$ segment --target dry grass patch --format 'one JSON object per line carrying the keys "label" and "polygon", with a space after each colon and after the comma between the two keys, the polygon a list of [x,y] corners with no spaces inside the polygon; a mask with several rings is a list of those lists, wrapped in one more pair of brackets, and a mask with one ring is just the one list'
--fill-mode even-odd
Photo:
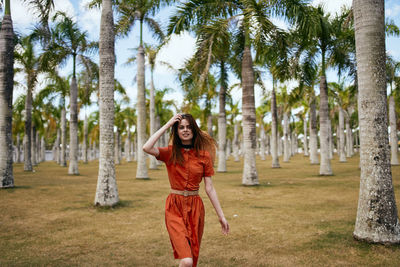
{"label": "dry grass patch", "polygon": [[[324,177],[318,176],[319,166],[309,164],[308,158],[298,154],[287,163],[281,163],[281,169],[271,169],[271,159],[257,161],[260,185],[255,187],[241,186],[242,162],[228,161],[228,173],[217,173],[213,180],[231,228],[230,236],[222,236],[216,215],[202,188],[201,194],[206,207],[206,223],[200,256],[199,266],[361,266],[367,265],[400,266],[400,246],[388,247],[357,242],[352,238],[357,206],[359,183],[358,157],[350,158],[347,163],[339,163],[336,157],[332,162],[334,176]],[[127,163],[117,166],[117,180],[121,203],[115,208],[95,208],[93,204],[96,187],[98,162],[79,165],[80,176],[69,176],[66,169],[51,162],[46,162],[37,167],[34,173],[23,172],[23,165],[17,163],[14,168],[16,188],[0,190],[0,266],[44,265],[49,266],[176,266],[164,221],[164,203],[170,187],[164,165],[158,170],[149,170],[150,180],[135,179],[136,163]],[[396,194],[399,195],[400,185],[398,179],[400,172],[399,165],[392,168]]]}

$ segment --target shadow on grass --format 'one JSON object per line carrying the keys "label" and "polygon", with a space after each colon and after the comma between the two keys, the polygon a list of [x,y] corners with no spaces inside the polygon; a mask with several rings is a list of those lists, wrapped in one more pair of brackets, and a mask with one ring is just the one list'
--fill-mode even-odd
{"label": "shadow on grass", "polygon": [[120,200],[118,203],[112,206],[98,206],[91,204],[91,206],[95,209],[100,212],[110,212],[118,210],[124,208],[128,207],[132,207],[134,201],[130,200]]}
{"label": "shadow on grass", "polygon": [[32,189],[32,187],[30,186],[16,186],[12,187],[0,188],[0,190],[4,190],[4,191],[9,193],[13,193],[18,190],[23,189]]}

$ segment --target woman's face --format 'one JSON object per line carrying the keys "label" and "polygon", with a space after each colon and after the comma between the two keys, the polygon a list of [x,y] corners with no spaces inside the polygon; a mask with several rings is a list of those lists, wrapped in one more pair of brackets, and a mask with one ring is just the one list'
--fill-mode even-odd
{"label": "woman's face", "polygon": [[189,120],[183,119],[179,122],[178,129],[178,135],[180,139],[182,144],[186,145],[190,145],[192,142],[193,137],[193,133],[190,125],[188,121]]}

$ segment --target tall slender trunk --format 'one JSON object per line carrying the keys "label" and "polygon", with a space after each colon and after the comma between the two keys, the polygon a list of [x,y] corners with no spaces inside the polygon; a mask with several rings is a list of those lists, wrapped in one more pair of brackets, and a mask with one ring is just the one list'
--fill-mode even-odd
{"label": "tall slender trunk", "polygon": [[318,143],[317,126],[316,107],[315,98],[311,101],[310,105],[310,109],[309,113],[310,119],[309,123],[310,131],[310,163],[313,164],[319,164],[318,153]]}
{"label": "tall slender trunk", "polygon": [[377,243],[400,243],[400,226],[392,181],[388,135],[385,55],[385,23],[384,0],[353,0],[353,7],[355,26],[356,52],[359,91],[358,98],[360,134],[360,143],[361,147],[360,158],[361,175],[360,180],[360,190],[356,222],[353,236],[357,239]]}
{"label": "tall slender trunk", "polygon": [[32,92],[31,88],[28,88],[25,103],[25,130],[26,142],[24,142],[24,171],[31,171],[33,170],[32,159],[31,149],[32,145],[32,138],[31,140],[32,133],[31,135],[32,129]]}
{"label": "tall slender trunk", "polygon": [[350,124],[350,118],[348,114],[346,114],[345,124],[346,126],[346,157],[351,158],[353,154],[352,134]]}
{"label": "tall slender trunk", "polygon": [[226,160],[228,160],[231,154],[232,141],[231,139],[227,139],[226,154]]}
{"label": "tall slender trunk", "polygon": [[287,112],[285,112],[283,113],[284,125],[284,157],[283,161],[285,162],[289,162],[290,158],[290,147],[289,138],[290,134],[289,129],[289,117]]}
{"label": "tall slender trunk", "polygon": [[41,145],[41,154],[40,158],[41,160],[39,161],[44,162],[46,160],[45,157],[45,145],[46,147],[43,135],[41,138],[41,143],[40,141]]}
{"label": "tall slender trunk", "polygon": [[330,161],[329,154],[329,109],[328,104],[327,85],[326,78],[323,74],[320,78],[320,111],[319,109],[320,127],[320,168],[319,175],[331,175],[333,174]]}
{"label": "tall slender trunk", "polygon": [[12,102],[13,96],[14,62],[14,58],[13,54],[14,50],[14,40],[13,27],[10,10],[10,0],[5,0],[5,12],[0,31],[0,112],[0,188],[14,187],[13,164],[13,151],[12,128]]}
{"label": "tall slender trunk", "polygon": [[37,166],[38,163],[37,162],[36,143],[36,127],[33,123],[32,125],[31,130],[31,161],[33,166]]}
{"label": "tall slender trunk", "polygon": [[213,137],[213,117],[211,113],[211,110],[209,114],[207,117],[207,131],[210,136]]}
{"label": "tall slender trunk", "polygon": [[88,120],[86,115],[85,113],[84,126],[84,135],[82,147],[83,153],[83,161],[86,165],[88,162]]}
{"label": "tall slender trunk", "polygon": [[256,165],[256,158],[255,154],[256,150],[256,116],[255,109],[254,86],[254,73],[251,52],[249,45],[245,45],[243,53],[242,64],[242,104],[243,126],[244,155],[244,164],[242,180],[242,184],[247,185],[259,185]]}
{"label": "tall slender trunk", "polygon": [[[218,166],[217,171],[220,172],[227,172],[226,161],[226,114],[225,107],[226,89],[224,83],[225,82],[221,82],[219,94],[219,103],[218,126]],[[225,65],[223,61],[222,61],[220,65],[221,73],[225,73]],[[220,79],[223,80],[225,79]]]}
{"label": "tall slender trunk", "polygon": [[128,146],[127,153],[127,162],[132,162],[132,152],[131,137],[131,132],[128,128],[127,141],[128,145],[126,146]]}
{"label": "tall slender trunk", "polygon": [[71,81],[70,90],[70,135],[69,158],[69,167],[68,174],[75,175],[79,175],[78,164],[78,152],[79,154],[78,145],[78,119],[77,100],[77,96],[78,92],[75,75],[74,74]]}
{"label": "tall slender trunk", "polygon": [[[152,136],[156,131],[156,123],[155,104],[154,87],[153,74],[153,70],[151,71],[150,88],[150,136]],[[150,161],[149,168],[152,169],[158,169],[157,160],[154,156],[148,156],[150,157]]]}
{"label": "tall slender trunk", "polygon": [[67,165],[66,158],[66,150],[67,134],[66,119],[66,115],[65,104],[62,108],[61,115],[61,146],[60,165],[64,167],[68,166]]}
{"label": "tall slender trunk", "polygon": [[20,135],[18,132],[17,136],[16,149],[16,162],[19,163],[21,162],[21,158],[20,143]]}
{"label": "tall slender trunk", "polygon": [[260,126],[260,156],[263,161],[267,158],[265,158],[265,153],[266,149],[265,142],[266,137],[265,132],[264,125],[261,121]]}
{"label": "tall slender trunk", "polygon": [[114,152],[114,156],[115,164],[119,165],[121,164],[119,155],[120,147],[120,141],[119,143],[120,136],[120,132],[117,128],[117,132],[116,130],[114,137],[115,135]]}
{"label": "tall slender trunk", "polygon": [[145,93],[145,73],[144,50],[142,45],[140,45],[138,50],[137,59],[137,113],[137,144],[138,148],[136,152],[137,152],[137,167],[136,178],[143,179],[148,179],[148,171],[146,163],[146,156],[142,148],[146,140],[146,116]]}
{"label": "tall slender trunk", "polygon": [[119,197],[116,180],[114,157],[114,136],[113,132],[114,122],[114,76],[115,58],[114,41],[115,43],[112,5],[112,0],[102,0],[102,6],[100,32],[99,49],[100,60],[99,69],[99,99],[100,141],[100,150],[99,169],[96,193],[94,203],[101,206],[113,206],[119,202]]}
{"label": "tall slender trunk", "polygon": [[278,136],[278,128],[277,107],[276,103],[275,84],[275,79],[273,82],[273,86],[271,100],[271,111],[272,115],[271,130],[271,146],[272,164],[272,168],[280,168],[278,153],[278,141],[279,143]]}
{"label": "tall slender trunk", "polygon": [[390,135],[391,155],[391,165],[399,165],[398,154],[398,147],[397,126],[397,118],[395,108],[395,101],[393,96],[391,95],[389,98],[389,111],[390,131]]}
{"label": "tall slender trunk", "polygon": [[307,121],[306,116],[304,113],[303,124],[303,142],[304,156],[309,156],[308,146],[307,135]]}
{"label": "tall slender trunk", "polygon": [[329,145],[329,159],[331,160],[333,157],[333,141],[332,128],[332,124],[330,118],[328,120],[328,129]]}
{"label": "tall slender trunk", "polygon": [[339,135],[339,161],[342,162],[347,162],[345,152],[345,143],[344,124],[344,111],[340,106],[339,108],[339,131],[338,129]]}
{"label": "tall slender trunk", "polygon": [[61,131],[59,127],[57,130],[57,135],[55,143],[55,157],[53,158],[56,162],[56,163],[60,164],[60,145]]}
{"label": "tall slender trunk", "polygon": [[234,125],[234,134],[233,145],[233,149],[234,161],[236,162],[240,161],[239,156],[239,124],[237,121]]}

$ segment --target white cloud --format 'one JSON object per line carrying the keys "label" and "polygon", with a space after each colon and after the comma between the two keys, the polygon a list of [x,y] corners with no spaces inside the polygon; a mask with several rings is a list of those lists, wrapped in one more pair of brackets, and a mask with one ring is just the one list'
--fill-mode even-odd
{"label": "white cloud", "polygon": [[81,13],[80,20],[80,25],[82,28],[82,30],[87,31],[92,39],[95,40],[99,38],[100,27],[101,9],[99,8],[88,9],[87,4],[91,1],[89,0],[84,0],[80,2],[79,7],[80,15]]}
{"label": "white cloud", "polygon": [[385,13],[386,16],[389,17],[395,17],[400,14],[400,4],[392,4],[394,5],[388,8],[386,8]]}
{"label": "white cloud", "polygon": [[325,11],[330,13],[333,15],[337,14],[335,13],[340,13],[341,9],[344,5],[347,7],[351,7],[352,3],[352,0],[334,0],[336,1],[329,0],[331,1],[325,0],[313,0],[312,3],[313,6],[318,6],[316,5],[322,4],[324,8]]}
{"label": "white cloud", "polygon": [[[184,32],[183,34],[177,35],[174,34],[171,38],[168,44],[161,49],[158,56],[158,62],[163,61],[161,62],[166,62],[176,69],[181,68],[186,60],[190,58],[194,54],[195,50],[195,38],[191,36],[188,32]],[[164,66],[159,63],[156,72],[159,73],[166,73],[171,74],[171,70]]]}

